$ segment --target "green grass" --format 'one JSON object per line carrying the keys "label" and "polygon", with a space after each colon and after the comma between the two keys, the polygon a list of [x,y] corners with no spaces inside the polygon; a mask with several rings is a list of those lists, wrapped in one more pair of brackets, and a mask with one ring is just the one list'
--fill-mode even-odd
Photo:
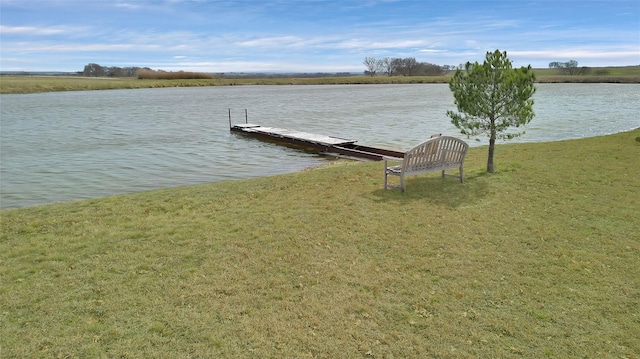
{"label": "green grass", "polygon": [[608,136],[551,143],[497,145],[496,155],[497,174],[485,174],[486,146],[469,150],[465,184],[433,174],[410,177],[406,193],[382,189],[382,163],[340,162],[298,173],[0,211],[0,358],[69,357],[140,358],[144,357],[305,358],[514,358],[637,358],[640,354],[640,220],[640,147],[638,130]]}
{"label": "green grass", "polygon": [[[0,94],[14,94],[60,91],[101,90],[172,87],[214,86],[257,85],[324,85],[347,84],[415,84],[448,83],[450,75],[436,76],[378,76],[374,77],[360,76],[301,78],[289,77],[255,78],[247,76],[207,79],[157,79],[115,78],[70,77],[58,76],[6,76],[0,76]],[[538,82],[555,83],[559,82],[570,83],[598,83],[602,82],[617,83],[640,83],[640,66],[597,68],[593,71],[601,70],[607,75],[593,75],[575,76],[561,75],[557,69],[535,69]],[[179,73],[167,73],[168,76],[175,76]]]}

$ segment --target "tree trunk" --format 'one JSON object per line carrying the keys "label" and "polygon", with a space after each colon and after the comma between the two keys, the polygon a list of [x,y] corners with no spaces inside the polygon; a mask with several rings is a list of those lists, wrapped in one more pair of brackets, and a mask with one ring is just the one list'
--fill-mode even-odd
{"label": "tree trunk", "polygon": [[495,118],[493,115],[490,119],[490,137],[488,153],[487,166],[487,173],[494,173],[494,156],[495,142],[497,137],[497,133],[495,123]]}
{"label": "tree trunk", "polygon": [[489,143],[488,155],[487,166],[487,172],[490,173],[494,173],[494,157],[495,137],[491,137]]}

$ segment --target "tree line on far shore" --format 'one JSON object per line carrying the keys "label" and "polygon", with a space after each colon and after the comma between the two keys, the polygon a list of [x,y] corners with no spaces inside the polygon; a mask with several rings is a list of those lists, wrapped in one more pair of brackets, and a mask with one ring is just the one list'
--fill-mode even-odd
{"label": "tree line on far shore", "polygon": [[[160,70],[154,70],[148,67],[128,67],[104,66],[94,63],[90,63],[84,66],[84,70],[78,74],[87,77],[136,77],[140,79],[201,79],[226,78],[230,76],[238,76],[238,74],[211,73],[179,71],[175,72]],[[374,76],[380,73],[383,73],[388,76],[438,76],[456,68],[455,66],[442,66],[423,62],[419,62],[414,58],[386,58],[378,60],[371,57],[367,57],[364,62],[367,69],[364,74],[368,76]],[[291,76],[291,74],[252,74],[251,77],[284,77]],[[322,73],[306,73],[304,74],[295,74],[296,76],[311,77],[326,77],[330,74]],[[334,76],[350,76],[354,74],[342,72],[334,74]]]}
{"label": "tree line on far shore", "polygon": [[553,62],[549,63],[549,68],[559,69],[561,74],[570,75],[585,75],[589,73],[590,69],[589,67],[578,67],[578,62],[575,60],[571,60],[567,62]]}
{"label": "tree line on far shore", "polygon": [[[420,62],[413,58],[392,58],[386,57],[381,59],[377,59],[373,57],[366,57],[363,62],[365,66],[364,75],[369,76],[385,75],[388,76],[435,76],[444,75],[446,72],[455,70],[463,67],[463,65],[458,66],[444,65],[440,66],[426,62]],[[591,72],[591,68],[583,66],[579,68],[577,60],[571,60],[566,62],[553,62],[549,63],[549,68],[559,70],[559,73],[565,75],[586,75]],[[595,75],[607,75],[607,69],[597,69]]]}
{"label": "tree line on far shore", "polygon": [[381,59],[377,59],[373,57],[366,57],[363,62],[365,69],[364,74],[368,76],[375,76],[381,74],[388,76],[437,76],[445,74],[445,72],[456,69],[456,67],[447,65],[442,66],[425,62],[418,62],[414,57],[404,58],[394,58],[386,57]]}
{"label": "tree line on far shore", "polygon": [[[136,77],[140,79],[218,79],[243,76],[243,74],[233,73],[215,73],[154,70],[148,67],[128,67],[104,66],[94,63],[88,63],[78,75],[89,77]],[[441,76],[462,66],[439,65],[418,61],[414,58],[391,58],[387,57],[380,59],[372,57],[366,57],[363,62],[365,66],[364,75],[373,77],[378,75],[393,76]],[[561,74],[568,75],[588,75],[592,70],[588,67],[579,67],[577,61],[572,60],[565,62],[549,62],[549,69],[558,69]],[[298,77],[310,77],[351,76],[353,73],[342,72],[334,74],[318,73],[293,74]],[[292,74],[251,74],[252,78],[275,77],[291,77]],[[607,75],[607,69],[598,69],[596,75]]]}
{"label": "tree line on far shore", "polygon": [[76,73],[80,76],[91,77],[127,77],[143,79],[211,79],[240,78],[244,77],[259,78],[283,78],[296,77],[311,78],[334,77],[342,77],[351,76],[354,74],[349,72],[323,73],[318,72],[314,73],[235,73],[215,73],[176,71],[154,70],[148,67],[128,67],[104,66],[94,63],[88,63],[83,70]]}
{"label": "tree line on far shore", "polygon": [[140,79],[210,79],[214,78],[214,75],[206,73],[180,71],[174,72],[159,70],[153,70],[147,67],[110,67],[104,66],[94,63],[89,63],[84,68],[81,74],[82,76],[93,77],[136,77]]}

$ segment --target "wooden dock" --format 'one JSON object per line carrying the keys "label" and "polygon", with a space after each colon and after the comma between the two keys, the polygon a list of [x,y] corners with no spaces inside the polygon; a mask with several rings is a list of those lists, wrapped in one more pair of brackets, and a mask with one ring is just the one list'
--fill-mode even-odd
{"label": "wooden dock", "polygon": [[241,133],[250,136],[265,140],[313,150],[323,154],[370,160],[382,160],[383,156],[403,158],[404,153],[398,151],[359,145],[356,140],[335,137],[315,134],[293,130],[262,126],[254,124],[245,123],[245,124],[230,125],[231,131]]}

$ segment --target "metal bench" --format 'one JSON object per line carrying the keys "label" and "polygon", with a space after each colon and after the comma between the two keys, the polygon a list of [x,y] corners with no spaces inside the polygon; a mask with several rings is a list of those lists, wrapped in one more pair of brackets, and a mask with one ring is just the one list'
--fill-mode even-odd
{"label": "metal bench", "polygon": [[[446,176],[459,178],[462,184],[464,181],[463,164],[468,148],[468,143],[454,137],[434,135],[435,136],[406,152],[402,158],[384,156],[384,188],[400,188],[404,193],[405,189],[405,177],[408,176],[437,171],[442,171],[442,177]],[[400,176],[400,186],[388,184],[388,175]],[[445,170],[456,168],[459,170],[459,175],[445,174]],[[391,166],[387,165],[389,161],[394,162],[403,162],[399,165]]]}

